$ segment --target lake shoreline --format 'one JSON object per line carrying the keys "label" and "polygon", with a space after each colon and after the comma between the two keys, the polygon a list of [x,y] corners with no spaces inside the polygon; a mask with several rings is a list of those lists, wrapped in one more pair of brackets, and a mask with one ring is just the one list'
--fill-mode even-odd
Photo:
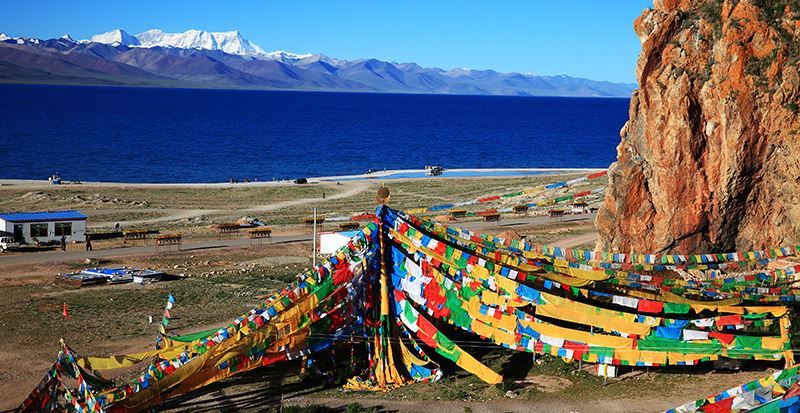
{"label": "lake shoreline", "polygon": [[[306,178],[309,184],[361,181],[387,181],[396,182],[423,179],[477,179],[500,178],[517,178],[542,175],[557,175],[598,172],[607,168],[456,168],[445,170],[441,176],[426,176],[424,170],[418,169],[408,169],[388,170],[362,174],[313,177]],[[181,188],[188,187],[192,188],[215,187],[254,187],[280,185],[297,185],[291,180],[283,180],[229,183],[231,182],[185,183],[108,182],[103,181],[74,183],[66,179],[62,185],[66,187],[83,186],[145,187],[172,187]],[[46,180],[6,179],[0,179],[0,186],[12,186],[21,187],[51,185]]]}

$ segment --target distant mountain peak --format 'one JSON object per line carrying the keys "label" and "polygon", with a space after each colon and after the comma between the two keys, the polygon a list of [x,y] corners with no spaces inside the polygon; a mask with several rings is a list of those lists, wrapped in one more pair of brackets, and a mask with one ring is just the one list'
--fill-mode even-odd
{"label": "distant mountain peak", "polygon": [[127,46],[135,46],[140,45],[138,38],[129,34],[125,31],[121,29],[114,29],[114,30],[100,34],[91,37],[91,42],[109,44],[113,46],[118,46],[122,45]]}
{"label": "distant mountain peak", "polygon": [[151,29],[132,36],[120,28],[106,33],[92,36],[91,42],[108,44],[116,46],[123,45],[148,48],[155,47],[160,47],[205,50],[218,50],[229,54],[254,56],[266,54],[264,49],[244,38],[238,30],[223,32],[208,32],[204,30],[191,29],[180,33],[173,33],[165,32],[159,29]]}
{"label": "distant mountain peak", "polygon": [[298,54],[281,50],[275,50],[277,51],[268,52],[264,53],[265,56],[273,59],[282,61],[289,60],[297,61],[311,58],[317,56],[313,54]]}
{"label": "distant mountain peak", "polygon": [[0,33],[0,41],[4,41],[12,39],[13,38],[9,36],[4,33]]}
{"label": "distant mountain peak", "polygon": [[59,39],[65,40],[72,43],[76,43],[76,42],[69,34],[65,34]]}

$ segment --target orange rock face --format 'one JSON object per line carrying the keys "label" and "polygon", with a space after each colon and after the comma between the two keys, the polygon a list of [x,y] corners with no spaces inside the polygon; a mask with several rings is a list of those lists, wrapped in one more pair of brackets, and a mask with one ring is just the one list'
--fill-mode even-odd
{"label": "orange rock face", "polygon": [[643,12],[633,26],[643,45],[636,69],[639,89],[632,95],[629,120],[622,129],[617,162],[610,168],[608,192],[595,224],[600,234],[599,248],[617,251],[692,253],[800,244],[800,74],[800,0],[655,0],[654,9]]}

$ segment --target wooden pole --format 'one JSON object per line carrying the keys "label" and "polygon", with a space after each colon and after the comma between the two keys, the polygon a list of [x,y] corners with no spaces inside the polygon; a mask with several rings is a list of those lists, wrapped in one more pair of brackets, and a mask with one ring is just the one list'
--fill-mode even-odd
{"label": "wooden pole", "polygon": [[313,234],[312,265],[315,270],[316,268],[317,246],[317,210],[316,206],[313,210]]}

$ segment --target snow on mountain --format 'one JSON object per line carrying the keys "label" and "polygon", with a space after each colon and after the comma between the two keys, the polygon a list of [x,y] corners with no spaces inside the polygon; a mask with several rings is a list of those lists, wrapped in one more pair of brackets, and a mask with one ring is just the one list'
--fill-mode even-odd
{"label": "snow on mountain", "polygon": [[501,73],[493,70],[425,68],[413,62],[401,63],[370,59],[342,60],[319,54],[301,54],[278,50],[268,52],[244,38],[238,31],[218,32],[191,30],[181,33],[169,33],[154,29],[132,36],[120,28],[76,42],[68,35],[44,41],[36,38],[16,37],[0,34],[0,48],[7,48],[12,42],[35,49],[36,63],[30,67],[20,65],[31,52],[18,46],[0,53],[0,65],[6,60],[17,66],[14,78],[29,81],[34,78],[51,84],[53,76],[62,76],[72,82],[95,84],[99,74],[120,84],[201,85],[314,90],[343,90],[385,92],[559,96],[629,96],[635,85],[600,82],[565,76],[539,76],[529,73]]}
{"label": "snow on mountain", "polygon": [[464,76],[468,77],[473,73],[473,69],[463,68],[452,68],[454,69],[447,70],[442,74],[444,75],[453,78]]}
{"label": "snow on mountain", "polygon": [[306,65],[321,62],[325,63],[338,68],[341,68],[351,63],[348,61],[343,59],[339,59],[330,57],[323,54],[305,54],[301,55],[295,55],[301,58],[295,63],[302,65]]}
{"label": "snow on mountain", "polygon": [[275,50],[277,51],[263,53],[263,57],[284,62],[295,62],[306,59],[309,59],[315,56],[314,54],[298,54],[280,50]]}
{"label": "snow on mountain", "polygon": [[72,43],[76,43],[76,42],[69,34],[65,34],[59,39],[65,40]]}
{"label": "snow on mountain", "polygon": [[266,54],[265,50],[248,40],[244,39],[238,30],[223,32],[210,32],[217,42],[219,50],[232,54],[245,55],[251,55]]}
{"label": "snow on mountain", "polygon": [[[133,36],[120,29],[92,36],[91,42],[108,44],[116,46],[121,45],[146,48],[158,47],[205,50],[218,50],[230,54],[274,60],[290,63],[311,59],[319,55],[321,60],[329,58],[320,55],[308,54],[298,54],[280,50],[269,52],[252,42],[244,38],[238,30],[223,32],[211,32],[193,29],[180,33],[171,33],[156,29],[151,29]],[[329,59],[335,61],[338,59]]]}
{"label": "snow on mountain", "polygon": [[27,43],[38,45],[41,44],[42,40],[38,38],[32,38],[20,37],[18,38],[10,38],[8,39],[16,40],[16,43],[20,45],[24,45]]}
{"label": "snow on mountain", "polygon": [[170,47],[187,49],[218,50],[231,54],[242,55],[261,55],[266,53],[262,48],[248,40],[244,39],[239,31],[217,32],[209,32],[202,30],[188,30],[182,33],[169,33],[156,29],[152,29],[136,35],[141,47]]}
{"label": "snow on mountain", "polygon": [[92,36],[90,40],[93,42],[98,43],[109,44],[115,46],[123,45],[130,46],[136,46],[140,44],[140,40],[121,29],[115,29],[115,30]]}

